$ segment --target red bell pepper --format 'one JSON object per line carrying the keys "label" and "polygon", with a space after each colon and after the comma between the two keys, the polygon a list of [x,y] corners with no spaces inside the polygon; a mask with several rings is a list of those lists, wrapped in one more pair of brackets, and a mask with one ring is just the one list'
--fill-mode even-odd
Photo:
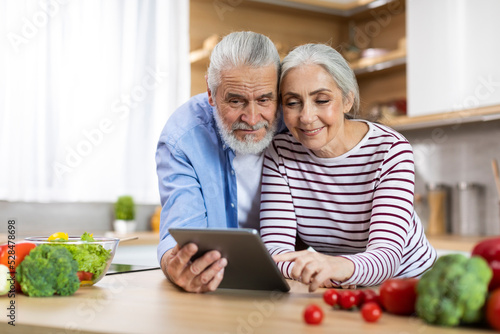
{"label": "red bell pepper", "polygon": [[472,255],[477,255],[483,257],[488,263],[493,272],[493,276],[490,282],[489,287],[489,291],[492,291],[496,288],[500,287],[500,237],[496,237],[494,238],[486,239],[476,244],[472,251]]}

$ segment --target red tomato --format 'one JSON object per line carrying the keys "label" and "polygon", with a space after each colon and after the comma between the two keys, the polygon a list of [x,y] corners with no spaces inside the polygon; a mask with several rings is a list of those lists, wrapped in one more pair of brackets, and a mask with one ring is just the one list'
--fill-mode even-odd
{"label": "red tomato", "polygon": [[353,295],[354,293],[355,299],[355,306],[360,307],[364,304],[365,300],[365,295],[363,291],[364,290],[352,290]]}
{"label": "red tomato", "polygon": [[493,291],[497,288],[500,288],[500,237],[496,237],[494,238],[486,239],[476,244],[471,253],[471,255],[478,255],[484,258],[488,263],[493,272],[493,276],[489,284],[489,291]]}
{"label": "red tomato", "polygon": [[365,289],[364,291],[363,289],[364,295],[364,303],[374,302],[378,304],[381,308],[382,306],[379,296],[376,291],[369,289]]}
{"label": "red tomato", "polygon": [[81,271],[77,271],[77,275],[80,281],[91,281],[93,276],[93,273],[89,272]]}
{"label": "red tomato", "polygon": [[323,294],[323,298],[325,302],[329,305],[334,306],[338,303],[339,297],[339,296],[338,292],[334,289],[327,289]]}
{"label": "red tomato", "polygon": [[16,243],[12,245],[2,245],[2,248],[0,256],[0,263],[8,267],[11,272],[15,272],[17,267],[24,259],[26,255],[28,255],[31,250],[37,246],[33,243],[23,242],[20,243]]}
{"label": "red tomato", "polygon": [[419,280],[415,278],[396,278],[385,281],[380,287],[380,300],[384,308],[387,312],[399,315],[412,315],[415,311],[415,304],[417,296],[416,290],[416,286]]}
{"label": "red tomato", "polygon": [[342,309],[352,309],[355,305],[356,307],[357,299],[353,291],[349,290],[344,290],[346,291],[339,291],[339,305],[340,305]]}
{"label": "red tomato", "polygon": [[498,331],[500,331],[500,287],[492,292],[488,299],[486,307],[486,317],[488,322],[491,327]]}
{"label": "red tomato", "polygon": [[382,313],[382,311],[379,305],[375,302],[369,302],[364,304],[361,308],[361,312],[362,316],[366,322],[376,322],[381,317]]}
{"label": "red tomato", "polygon": [[316,325],[321,323],[323,319],[323,310],[318,306],[314,304],[310,304],[305,308],[303,316],[304,316],[304,319],[307,324],[312,324]]}

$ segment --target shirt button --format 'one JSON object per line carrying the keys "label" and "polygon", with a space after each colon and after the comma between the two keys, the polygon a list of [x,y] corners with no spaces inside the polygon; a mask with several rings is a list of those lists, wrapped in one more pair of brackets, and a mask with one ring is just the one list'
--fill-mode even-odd
{"label": "shirt button", "polygon": [[234,175],[235,173],[235,171],[233,170],[231,170],[231,174]]}
{"label": "shirt button", "polygon": [[232,204],[231,202],[231,207],[234,208],[235,207],[233,202]]}

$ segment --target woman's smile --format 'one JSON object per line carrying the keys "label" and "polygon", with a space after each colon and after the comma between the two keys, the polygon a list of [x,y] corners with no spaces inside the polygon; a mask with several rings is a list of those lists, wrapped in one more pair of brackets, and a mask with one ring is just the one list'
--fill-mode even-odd
{"label": "woman's smile", "polygon": [[321,131],[324,127],[325,126],[318,128],[310,130],[304,129],[299,129],[307,136],[314,136],[321,132]]}

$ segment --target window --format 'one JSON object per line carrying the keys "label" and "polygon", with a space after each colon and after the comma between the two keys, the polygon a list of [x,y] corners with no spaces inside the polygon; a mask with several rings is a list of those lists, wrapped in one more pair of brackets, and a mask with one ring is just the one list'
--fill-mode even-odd
{"label": "window", "polygon": [[177,107],[188,99],[190,90],[189,37],[188,27],[189,13],[189,1],[95,0],[76,1],[60,0],[28,1],[8,0],[0,2],[0,159],[0,200],[36,202],[113,202],[119,195],[128,194],[134,196],[136,202],[156,204],[159,200],[154,154],[159,135],[168,117]]}

